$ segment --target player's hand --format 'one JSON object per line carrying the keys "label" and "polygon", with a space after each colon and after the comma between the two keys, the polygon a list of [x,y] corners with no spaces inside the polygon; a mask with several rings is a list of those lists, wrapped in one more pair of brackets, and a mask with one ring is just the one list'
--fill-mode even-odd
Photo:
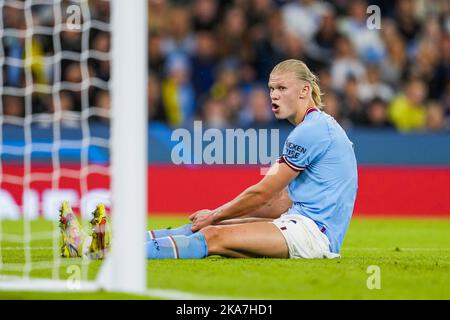
{"label": "player's hand", "polygon": [[202,210],[193,214],[194,218],[190,220],[192,221],[192,226],[191,231],[196,232],[200,230],[205,227],[214,223],[214,211],[208,210]]}
{"label": "player's hand", "polygon": [[208,209],[204,209],[197,211],[189,216],[189,219],[193,222],[195,222],[196,218],[202,215],[209,215],[213,213],[213,211]]}

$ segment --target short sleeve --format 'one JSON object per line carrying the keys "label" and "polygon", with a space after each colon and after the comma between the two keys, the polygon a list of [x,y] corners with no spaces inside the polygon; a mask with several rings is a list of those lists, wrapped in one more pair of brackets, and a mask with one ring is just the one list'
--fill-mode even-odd
{"label": "short sleeve", "polygon": [[300,171],[315,163],[326,151],[330,145],[331,141],[326,124],[318,122],[320,123],[305,124],[297,126],[291,133],[286,140],[283,149],[282,155],[279,161],[284,162],[295,171]]}

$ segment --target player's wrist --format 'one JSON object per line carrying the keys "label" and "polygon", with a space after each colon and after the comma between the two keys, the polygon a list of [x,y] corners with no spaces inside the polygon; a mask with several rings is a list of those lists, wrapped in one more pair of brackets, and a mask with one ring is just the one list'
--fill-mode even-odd
{"label": "player's wrist", "polygon": [[211,214],[211,219],[213,223],[216,223],[221,221],[220,215],[221,216],[222,209],[218,208],[218,209],[213,210]]}

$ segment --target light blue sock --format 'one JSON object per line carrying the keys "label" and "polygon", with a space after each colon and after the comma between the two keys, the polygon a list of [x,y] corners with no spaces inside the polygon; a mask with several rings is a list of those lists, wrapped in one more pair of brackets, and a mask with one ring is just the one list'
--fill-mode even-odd
{"label": "light blue sock", "polygon": [[204,236],[201,232],[197,232],[189,236],[180,235],[158,238],[151,240],[146,243],[147,259],[198,259],[206,257],[208,254],[207,244]]}
{"label": "light blue sock", "polygon": [[168,237],[169,236],[183,235],[188,236],[192,235],[193,233],[191,229],[193,223],[189,223],[178,228],[172,229],[168,229],[151,230],[147,231],[146,236],[146,241],[149,241],[156,238]]}

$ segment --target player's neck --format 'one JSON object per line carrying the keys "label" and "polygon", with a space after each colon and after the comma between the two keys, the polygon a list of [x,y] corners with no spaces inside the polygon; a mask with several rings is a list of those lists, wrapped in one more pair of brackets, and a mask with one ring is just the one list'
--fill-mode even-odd
{"label": "player's neck", "polygon": [[291,120],[293,121],[289,120],[292,124],[296,126],[303,122],[307,114],[312,110],[318,109],[317,108],[315,104],[312,100],[307,103],[308,104],[303,105],[295,115],[295,117]]}

